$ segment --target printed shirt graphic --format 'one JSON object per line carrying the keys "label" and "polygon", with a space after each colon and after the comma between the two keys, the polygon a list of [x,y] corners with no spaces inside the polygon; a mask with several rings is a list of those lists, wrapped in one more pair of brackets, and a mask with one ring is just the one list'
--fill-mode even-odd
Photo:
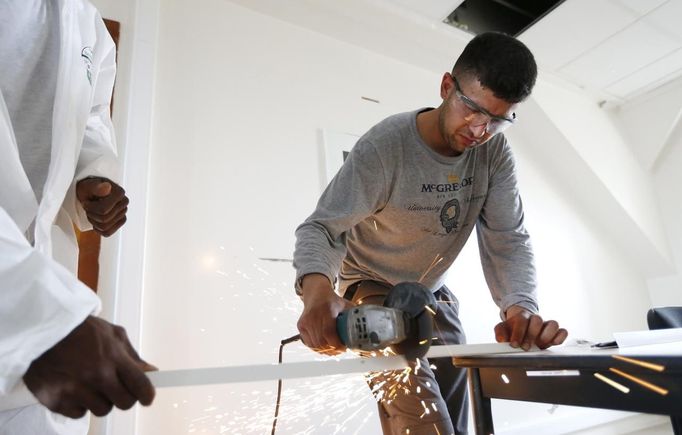
{"label": "printed shirt graphic", "polygon": [[443,285],[446,271],[455,260],[475,226],[478,233],[484,271],[495,302],[505,307],[519,302],[535,312],[535,271],[528,235],[523,226],[523,211],[516,183],[513,157],[504,135],[495,136],[486,144],[469,150],[457,157],[446,157],[435,152],[423,141],[416,130],[417,111],[392,116],[376,125],[359,140],[344,165],[322,195],[315,211],[297,230],[297,242],[294,261],[298,277],[310,273],[323,273],[333,280],[338,273],[342,290],[352,282],[362,279],[374,279],[394,284],[405,281],[417,281],[437,256],[444,258],[422,282],[433,290]]}
{"label": "printed shirt graphic", "polygon": [[439,211],[440,222],[446,233],[458,230],[461,211],[460,201],[457,193],[473,186],[474,177],[472,176],[462,179],[454,173],[447,174],[447,183],[437,184],[422,184],[421,193],[437,193],[436,199],[442,200],[446,200],[442,206],[428,206],[413,204],[408,207],[408,211]]}

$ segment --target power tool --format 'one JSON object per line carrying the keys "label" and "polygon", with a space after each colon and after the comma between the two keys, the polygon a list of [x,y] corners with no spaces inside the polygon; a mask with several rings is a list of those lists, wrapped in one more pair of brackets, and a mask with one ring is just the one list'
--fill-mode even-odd
{"label": "power tool", "polygon": [[[403,355],[409,360],[424,357],[428,352],[433,336],[433,317],[437,311],[437,302],[432,292],[421,283],[413,282],[404,282],[391,287],[385,284],[373,281],[362,281],[356,285],[352,299],[357,305],[340,313],[337,317],[336,324],[337,333],[342,343],[349,349],[365,353],[390,347],[395,354]],[[271,434],[275,435],[282,389],[282,379],[278,379],[277,398]],[[281,340],[279,351],[279,363],[282,364],[283,348],[286,344],[302,339],[300,334]]]}
{"label": "power tool", "polygon": [[370,289],[370,296],[385,298],[382,305],[363,304],[363,298],[359,300],[360,304],[339,314],[336,324],[337,332],[343,344],[349,349],[364,352],[376,351],[389,347],[396,353],[411,359],[423,357],[428,351],[433,335],[433,317],[438,307],[433,293],[422,284],[415,282],[404,282],[389,288],[382,285],[376,285]]}

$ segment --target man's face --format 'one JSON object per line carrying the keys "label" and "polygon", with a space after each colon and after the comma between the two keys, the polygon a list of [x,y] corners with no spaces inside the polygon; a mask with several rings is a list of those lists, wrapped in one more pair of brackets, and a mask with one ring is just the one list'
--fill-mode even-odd
{"label": "man's face", "polygon": [[443,141],[443,146],[440,151],[452,156],[460,155],[467,149],[485,143],[494,135],[510,125],[514,117],[514,110],[517,105],[495,97],[492,91],[482,86],[478,80],[464,77],[460,80],[447,72],[443,77],[441,88],[441,95],[443,102],[440,107],[439,122],[439,128]]}

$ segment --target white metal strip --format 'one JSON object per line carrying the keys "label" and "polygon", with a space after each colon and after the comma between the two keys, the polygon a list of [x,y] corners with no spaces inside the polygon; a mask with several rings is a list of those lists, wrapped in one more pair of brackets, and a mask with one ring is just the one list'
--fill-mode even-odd
{"label": "white metal strip", "polygon": [[[460,344],[452,345],[432,346],[425,357],[429,358],[452,357],[459,357],[476,356],[492,354],[497,354],[520,353],[525,352],[520,348],[513,348],[507,343],[482,343],[478,344]],[[536,346],[532,346],[530,351],[535,351],[539,350]]]}
{"label": "white metal strip", "polygon": [[407,362],[403,356],[390,356],[392,357],[358,358],[324,361],[313,361],[264,365],[234,366],[150,372],[147,374],[156,388],[249,382],[283,379],[304,378],[332,375],[401,369],[407,367]]}
{"label": "white metal strip", "polygon": [[[151,372],[147,374],[156,388],[230,383],[250,382],[281,379],[306,378],[322,376],[402,369],[408,366],[404,357],[400,356],[380,357],[335,360],[244,366],[233,366]],[[519,348],[513,348],[506,343],[487,343],[485,344],[475,344],[432,346],[426,356],[430,358],[471,356],[478,355],[524,352]]]}
{"label": "white metal strip", "polygon": [[[217,384],[250,382],[283,379],[303,378],[389,370],[398,370],[407,367],[407,362],[403,356],[394,356],[386,357],[380,356],[369,358],[353,358],[337,360],[297,362],[292,363],[204,368],[150,372],[146,373],[156,388],[191,386]],[[478,344],[432,346],[426,356],[430,358],[449,357],[459,357],[492,354],[515,353],[524,352],[519,348],[513,348],[506,343]],[[21,384],[10,393],[0,397],[0,411],[30,404],[37,403],[28,390]]]}

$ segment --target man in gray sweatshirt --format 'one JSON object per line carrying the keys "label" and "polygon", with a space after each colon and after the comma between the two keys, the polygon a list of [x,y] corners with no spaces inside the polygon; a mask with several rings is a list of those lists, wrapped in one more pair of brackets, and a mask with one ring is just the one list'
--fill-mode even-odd
{"label": "man in gray sweatshirt", "polygon": [[[533,343],[543,349],[563,342],[568,334],[555,320],[545,321],[538,314],[535,267],[529,237],[523,225],[523,208],[517,185],[513,155],[502,131],[514,123],[516,105],[529,96],[536,80],[537,68],[532,53],[520,42],[504,34],[488,32],[473,38],[458,59],[451,73],[444,73],[440,87],[441,106],[391,116],[370,129],[356,144],[341,169],[324,192],[313,214],[297,230],[294,263],[297,273],[296,287],[305,305],[297,326],[305,344],[316,351],[333,355],[344,350],[335,330],[335,319],[341,311],[369,295],[375,298],[382,290],[401,282],[420,281],[432,290],[440,304],[434,320],[438,345],[466,342],[458,316],[459,302],[444,284],[446,273],[461,251],[471,232],[476,227],[483,270],[494,301],[500,308],[502,321],[494,328],[496,339],[527,350]],[[369,382],[379,400],[379,414],[385,434],[422,434],[467,433],[467,398],[465,373],[446,359],[419,362],[420,370],[410,372],[410,394],[402,390],[388,397],[379,385],[391,375],[375,376]],[[340,295],[334,291],[337,278]]]}

